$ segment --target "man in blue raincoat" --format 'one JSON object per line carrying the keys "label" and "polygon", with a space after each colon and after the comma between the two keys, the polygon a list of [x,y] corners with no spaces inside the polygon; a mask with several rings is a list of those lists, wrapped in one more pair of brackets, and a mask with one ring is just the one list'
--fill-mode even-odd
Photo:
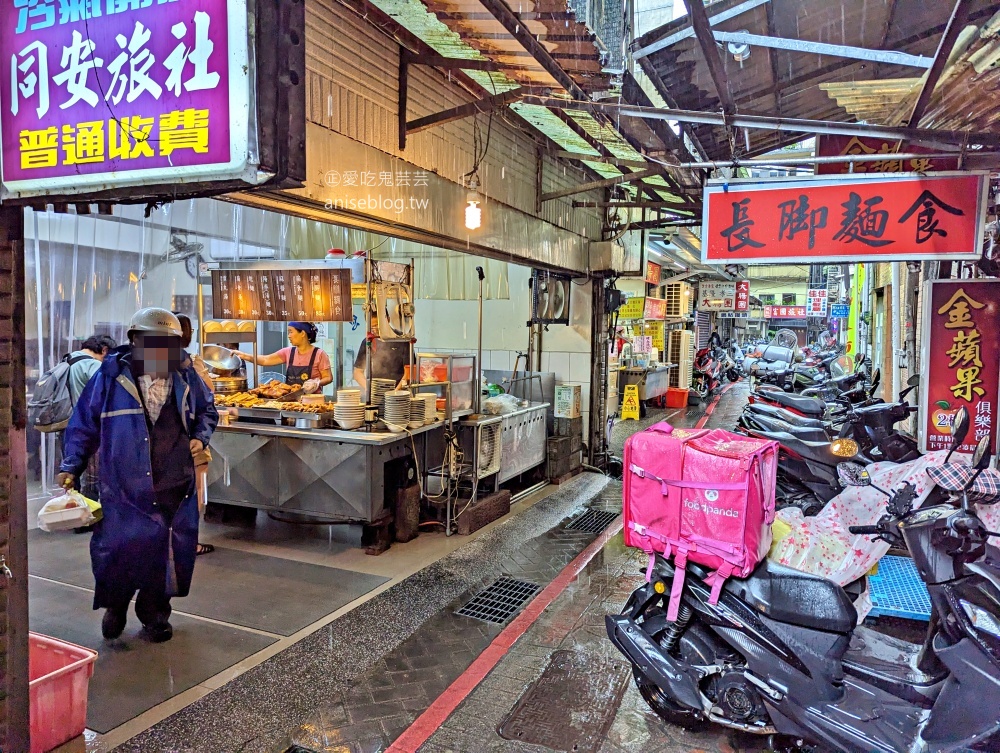
{"label": "man in blue raincoat", "polygon": [[172,638],[170,598],[189,594],[197,545],[198,517],[193,456],[206,449],[219,418],[212,394],[184,356],[181,344],[182,329],[175,315],[162,308],[146,308],[133,315],[128,334],[130,343],[110,353],[82,393],[64,435],[64,455],[58,480],[62,486],[74,486],[94,452],[99,452],[102,519],[96,524],[91,542],[92,566],[96,582],[94,609],[106,608],[101,630],[108,641],[119,637],[125,628],[129,603],[138,591],[135,610],[148,639],[158,643]]}

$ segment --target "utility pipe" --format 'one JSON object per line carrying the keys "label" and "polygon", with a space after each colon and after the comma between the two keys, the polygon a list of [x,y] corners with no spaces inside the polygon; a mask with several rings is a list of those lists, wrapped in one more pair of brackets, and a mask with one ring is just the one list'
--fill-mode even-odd
{"label": "utility pipe", "polygon": [[482,266],[477,266],[476,271],[478,278],[478,325],[477,348],[477,357],[475,375],[475,408],[476,414],[481,413],[482,377],[482,339],[483,317],[483,300],[484,270]]}
{"label": "utility pipe", "polygon": [[901,346],[900,339],[901,311],[905,298],[900,289],[900,262],[891,262],[892,319],[892,331],[891,335],[892,351],[892,377],[891,381],[892,391],[889,399],[894,401],[901,391],[900,370],[900,354]]}

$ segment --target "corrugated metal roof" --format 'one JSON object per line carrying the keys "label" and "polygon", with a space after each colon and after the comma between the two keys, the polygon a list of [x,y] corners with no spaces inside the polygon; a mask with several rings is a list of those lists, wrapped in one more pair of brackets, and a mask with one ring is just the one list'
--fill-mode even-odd
{"label": "corrugated metal roof", "polygon": [[[920,123],[921,127],[983,131],[1000,130],[1000,11],[981,26],[969,26],[962,31]],[[900,124],[907,121],[925,80],[925,76],[917,79],[901,79],[852,85],[823,85],[824,91],[842,107],[857,118],[890,125]]]}
{"label": "corrugated metal roof", "polygon": [[[746,31],[753,34],[933,57],[952,10],[953,3],[922,0],[771,0],[712,27],[720,31]],[[739,112],[808,119],[850,121],[854,117],[824,91],[823,85],[840,84],[847,85],[912,77],[920,68],[765,47],[751,47],[750,57],[741,64],[722,46],[722,57],[730,91]],[[641,65],[669,104],[685,109],[718,112],[722,107],[698,43],[691,35],[639,59]],[[691,129],[709,158],[728,159],[733,155],[727,133],[721,128],[697,125]],[[751,131],[749,154],[760,154],[801,139],[795,134],[759,131]],[[632,49],[640,49],[690,27],[686,16],[651,32],[636,41]],[[972,0],[970,21],[982,23],[997,11],[996,0]],[[721,0],[706,7],[709,17],[737,8],[746,0]],[[736,148],[742,149],[745,142],[741,133]]]}

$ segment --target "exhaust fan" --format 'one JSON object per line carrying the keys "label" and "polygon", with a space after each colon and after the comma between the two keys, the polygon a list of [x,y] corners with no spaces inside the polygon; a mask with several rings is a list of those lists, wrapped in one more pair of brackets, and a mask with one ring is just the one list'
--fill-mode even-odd
{"label": "exhaust fan", "polygon": [[570,314],[571,282],[569,278],[557,276],[549,272],[533,269],[531,282],[532,292],[532,323],[543,324],[569,324]]}
{"label": "exhaust fan", "polygon": [[375,319],[377,336],[384,341],[411,341],[414,337],[414,310],[410,285],[394,282],[380,282],[375,284],[374,296],[376,305]]}

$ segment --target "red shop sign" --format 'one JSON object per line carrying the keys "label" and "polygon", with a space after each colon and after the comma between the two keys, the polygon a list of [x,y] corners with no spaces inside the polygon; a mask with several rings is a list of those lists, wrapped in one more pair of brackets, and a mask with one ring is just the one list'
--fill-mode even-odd
{"label": "red shop sign", "polygon": [[[817,155],[821,157],[852,155],[884,155],[884,159],[853,163],[853,171],[849,162],[833,163],[817,163],[817,174],[897,173],[908,172],[926,173],[959,170],[958,157],[930,159],[923,157],[900,160],[894,156],[900,152],[898,141],[843,135],[819,135],[817,139]],[[904,149],[905,153],[914,154],[930,154],[941,151],[916,145],[907,145]]]}
{"label": "red shop sign", "polygon": [[764,306],[764,319],[780,318],[799,319],[806,317],[806,306]]}
{"label": "red shop sign", "polygon": [[745,280],[736,282],[736,292],[735,311],[749,311],[750,286],[750,282]]}
{"label": "red shop sign", "polygon": [[921,448],[924,452],[951,448],[950,428],[958,409],[963,406],[970,412],[971,426],[967,439],[958,451],[971,453],[982,436],[991,436],[991,453],[996,451],[996,426],[994,418],[1000,396],[1000,337],[1000,280],[947,280],[927,282],[923,294],[927,303],[925,314],[922,358],[926,371],[921,377]]}
{"label": "red shop sign", "polygon": [[710,181],[705,190],[702,255],[706,263],[800,263],[820,260],[825,263],[905,260],[976,259],[981,255],[988,182],[986,172],[925,175],[844,176],[797,179]]}
{"label": "red shop sign", "polygon": [[662,268],[660,265],[650,261],[647,261],[646,266],[646,271],[645,282],[654,285],[659,285],[661,281],[661,276]]}
{"label": "red shop sign", "polygon": [[666,300],[647,297],[645,300],[643,319],[648,320],[663,320],[666,316]]}

